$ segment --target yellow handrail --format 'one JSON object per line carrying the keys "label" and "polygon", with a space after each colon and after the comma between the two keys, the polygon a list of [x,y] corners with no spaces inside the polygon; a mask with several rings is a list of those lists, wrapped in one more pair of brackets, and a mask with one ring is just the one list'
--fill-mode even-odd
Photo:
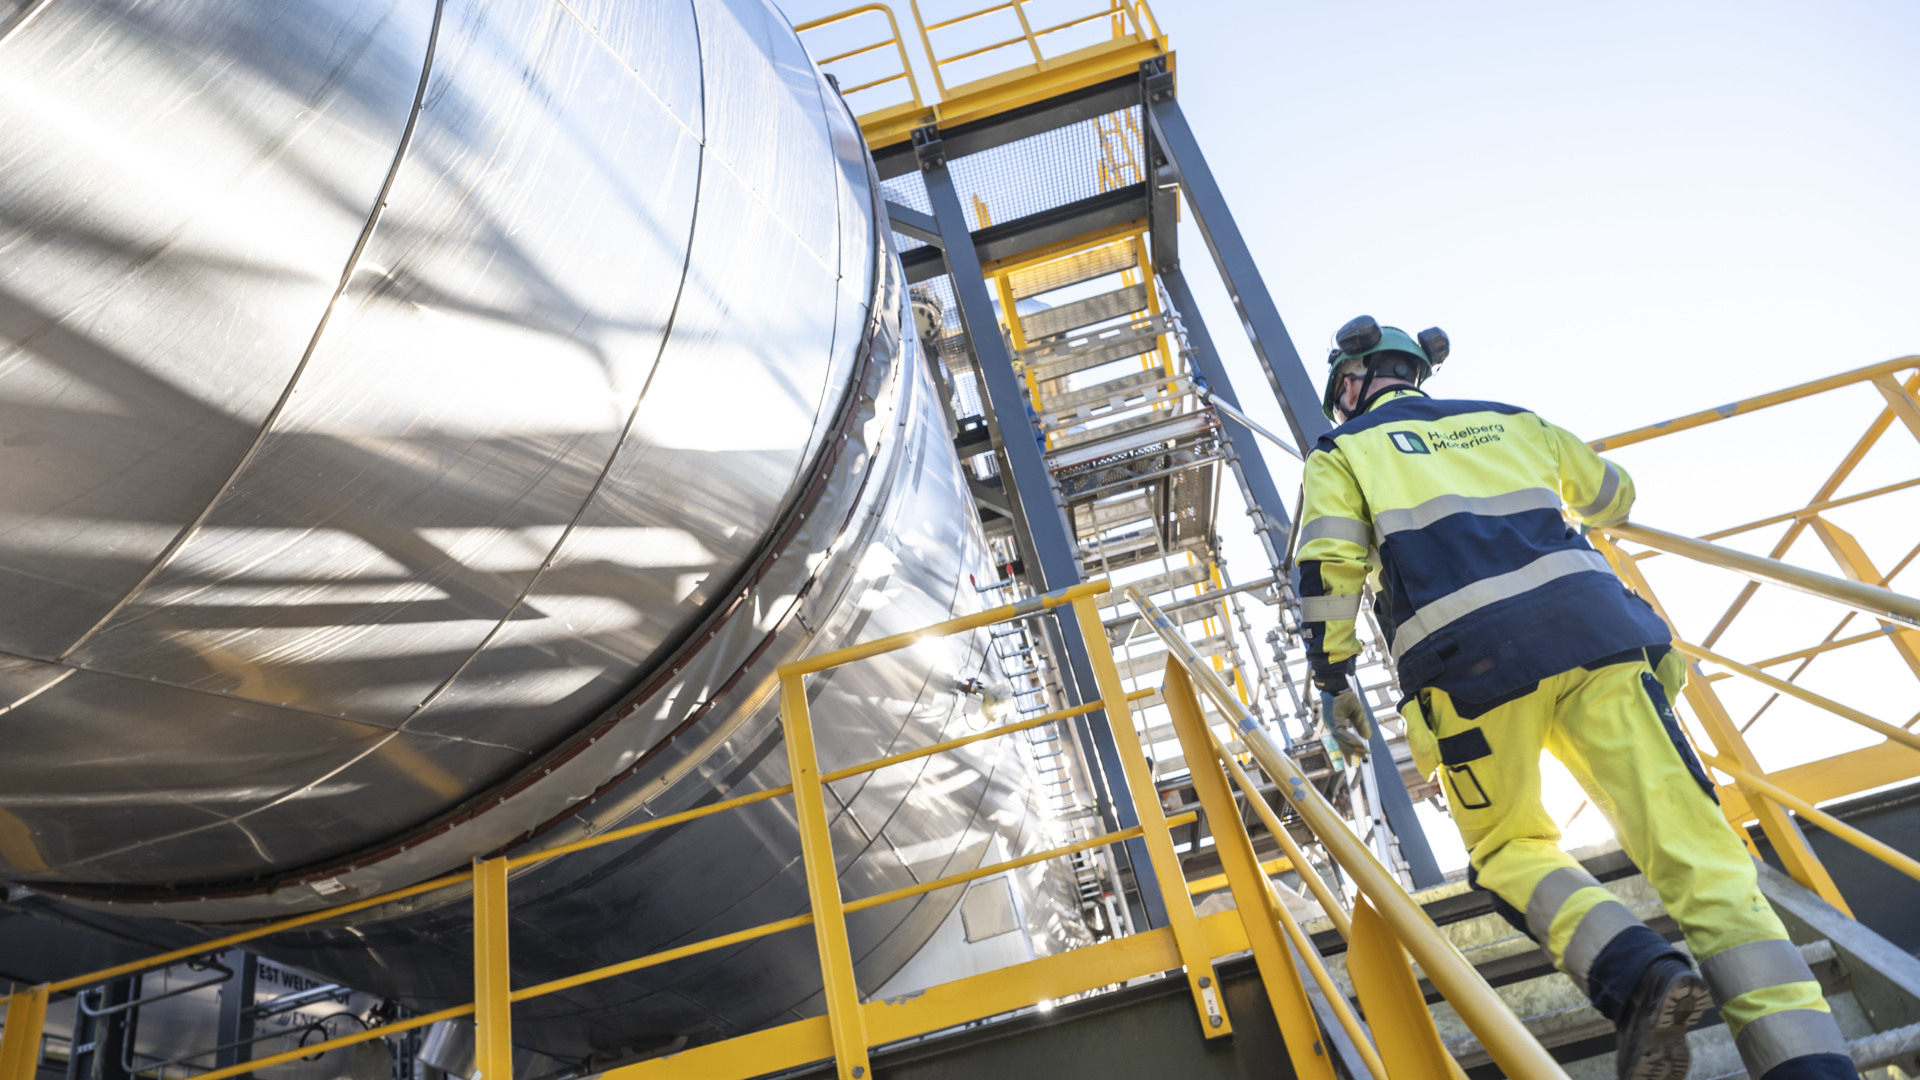
{"label": "yellow handrail", "polygon": [[1920,750],[1920,735],[1885,722],[1812,692],[1795,684],[1768,674],[1758,668],[1737,662],[1696,645],[1676,640],[1672,645],[1684,654],[1729,669],[1781,692],[1800,699],[1876,732],[1895,742]]}
{"label": "yellow handrail", "polygon": [[815,62],[823,70],[830,64],[849,59],[893,45],[900,63],[901,72],[841,90],[842,95],[847,96],[904,78],[908,84],[911,105],[918,111],[925,111],[927,107],[921,93],[894,13],[887,4],[871,3],[854,7],[823,17],[798,24],[795,28],[796,34],[803,35],[807,32],[850,20],[864,14],[877,13],[884,15],[889,26],[889,37]]}
{"label": "yellow handrail", "polygon": [[1839,603],[1874,617],[1920,628],[1920,600],[1876,585],[1834,577],[1763,557],[1632,522],[1624,522],[1599,528],[1604,533],[1735,572],[1756,581],[1775,584]]}
{"label": "yellow handrail", "polygon": [[1340,816],[1210,668],[1198,656],[1170,620],[1134,587],[1127,593],[1191,679],[1229,719],[1241,741],[1328,852],[1350,876],[1381,917],[1505,1073],[1510,1077],[1564,1079],[1566,1074],[1465,958],[1438,932],[1421,908],[1347,826]]}
{"label": "yellow handrail", "polygon": [[1850,385],[1879,380],[1901,371],[1920,367],[1920,355],[1909,355],[1723,405],[1592,441],[1588,444],[1597,452],[1603,452],[1725,420]]}
{"label": "yellow handrail", "polygon": [[[1680,638],[1678,627],[1650,588],[1641,564],[1664,553],[1738,573],[1750,579],[1702,639],[1674,641],[1676,649],[1693,660],[1714,664],[1774,691],[1746,723],[1735,722],[1712,684],[1724,676],[1699,673],[1685,686],[1684,697],[1718,753],[1702,756],[1716,766],[1731,797],[1724,799],[1730,822],[1739,830],[1755,818],[1791,875],[1845,913],[1849,906],[1788,812],[1823,821],[1814,804],[1887,783],[1901,774],[1898,756],[1920,747],[1911,725],[1886,722],[1801,687],[1795,680],[1815,657],[1867,641],[1888,640],[1912,675],[1920,677],[1920,601],[1885,586],[1915,557],[1911,552],[1889,573],[1880,572],[1855,536],[1825,516],[1825,512],[1920,486],[1920,477],[1843,495],[1838,492],[1886,432],[1899,426],[1920,441],[1920,355],[1910,355],[1796,385],[1590,442],[1596,450],[1612,450],[1852,386],[1871,386],[1885,406],[1804,506],[1689,538],[1631,522],[1592,530],[1591,538],[1626,584],[1652,605]],[[1744,732],[1782,694],[1884,735],[1889,742],[1849,751],[1792,769],[1794,790],[1772,781],[1747,743]],[[1831,600],[1851,610],[1836,621],[1821,642],[1747,665],[1713,650],[1764,582]],[[1811,528],[1847,576],[1822,574],[1782,562],[1793,544]],[[1786,526],[1766,558],[1726,548],[1711,542],[1783,522]],[[1842,630],[1861,612],[1879,621],[1878,630],[1842,637]],[[1800,666],[1781,677],[1762,669],[1796,661]],[[1906,779],[1920,774],[1920,760],[1909,759]],[[1628,553],[1618,543],[1630,540],[1643,547]],[[1869,851],[1879,856],[1892,849],[1867,845]]]}
{"label": "yellow handrail", "polygon": [[1920,880],[1920,862],[1834,817],[1782,788],[1731,763],[1717,757],[1702,755],[1703,761],[1711,767],[1732,776],[1743,785],[1755,790],[1821,825],[1832,834],[1916,880]]}
{"label": "yellow handrail", "polygon": [[[510,1004],[810,925],[845,945],[844,916],[1087,850],[1142,839],[1156,854],[1156,868],[1179,874],[1167,829],[1196,820],[1195,813],[1162,816],[1127,710],[1128,703],[1153,695],[1153,690],[1122,692],[1110,650],[1095,654],[1107,693],[1099,700],[829,772],[803,761],[792,770],[796,781],[529,854],[476,860],[472,869],[323,910],[288,918],[184,948],[8,995],[8,1021],[0,1047],[0,1080],[32,1080],[48,996],[403,899],[465,883],[474,885],[475,1001],[197,1075],[196,1080],[216,1080],[445,1020],[475,1016],[477,1056],[486,1075],[510,1075]],[[1134,740],[1127,773],[1137,799],[1147,800],[1142,824],[859,899],[841,902],[820,800],[826,783],[1099,711]],[[803,809],[803,852],[815,896],[809,912],[534,985],[511,988],[508,961],[508,871],[783,796],[813,801],[812,814]],[[904,648],[931,637],[948,636],[1069,606],[1080,623],[1099,624],[1094,598],[1109,586],[1094,582],[803,660],[780,668],[790,756],[802,745],[811,759],[811,733],[801,681],[806,674]],[[1204,1023],[1213,1020],[1209,1036],[1229,1033],[1209,959],[1189,902],[1175,932]],[[843,1077],[867,1069],[862,1030],[863,1007],[851,986],[850,958],[841,952],[837,981],[827,972],[841,1013],[835,1044],[854,1050],[837,1058]],[[1129,973],[1127,979],[1164,968],[1149,958],[1149,968]],[[818,891],[831,883],[831,896]]]}

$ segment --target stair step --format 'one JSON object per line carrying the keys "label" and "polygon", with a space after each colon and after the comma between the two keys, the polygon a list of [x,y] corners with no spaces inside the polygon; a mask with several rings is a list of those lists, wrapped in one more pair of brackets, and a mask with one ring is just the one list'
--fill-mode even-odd
{"label": "stair step", "polygon": [[1152,316],[1133,325],[1103,329],[1089,334],[1019,350],[1018,357],[1034,374],[1037,381],[1044,382],[1103,366],[1116,361],[1142,355],[1156,348],[1159,337],[1167,331],[1168,324],[1165,316]]}
{"label": "stair step", "polygon": [[1131,239],[1124,239],[1082,251],[1072,255],[1010,272],[1008,276],[1009,286],[1016,300],[1024,299],[1131,269],[1139,265],[1136,247]]}
{"label": "stair step", "polygon": [[1072,469],[1108,458],[1129,454],[1144,448],[1169,444],[1204,434],[1215,429],[1218,423],[1210,411],[1196,411],[1185,413],[1156,413],[1117,422],[1074,437],[1067,445],[1054,447],[1047,454],[1048,467],[1055,472]]}
{"label": "stair step", "polygon": [[1039,342],[1085,327],[1107,322],[1118,317],[1147,311],[1148,296],[1145,284],[1137,284],[1022,316],[1020,322],[1025,339],[1029,342]]}
{"label": "stair step", "polygon": [[1163,386],[1170,382],[1185,382],[1180,376],[1171,376],[1157,366],[1080,388],[1056,394],[1042,393],[1040,422],[1049,431],[1085,421],[1106,407],[1117,410],[1129,403],[1156,395]]}

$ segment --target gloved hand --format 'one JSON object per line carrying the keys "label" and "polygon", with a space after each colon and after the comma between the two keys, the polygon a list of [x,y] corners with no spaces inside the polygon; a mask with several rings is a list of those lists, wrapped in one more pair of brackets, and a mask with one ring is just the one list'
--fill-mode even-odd
{"label": "gloved hand", "polygon": [[1357,691],[1349,680],[1337,689],[1327,688],[1327,696],[1323,698],[1323,709],[1328,728],[1345,755],[1357,761],[1365,762],[1369,756],[1372,725]]}

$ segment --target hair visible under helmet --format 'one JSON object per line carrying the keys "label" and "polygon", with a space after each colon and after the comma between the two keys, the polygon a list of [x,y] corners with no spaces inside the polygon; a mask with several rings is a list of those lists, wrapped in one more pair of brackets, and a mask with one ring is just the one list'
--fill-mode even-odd
{"label": "hair visible under helmet", "polygon": [[1371,398],[1373,381],[1382,378],[1403,379],[1419,387],[1444,362],[1450,350],[1450,342],[1444,332],[1436,326],[1420,332],[1417,339],[1397,327],[1382,327],[1370,316],[1362,315],[1343,325],[1335,336],[1336,344],[1328,356],[1329,372],[1323,398],[1323,412],[1330,421],[1341,422],[1336,412],[1340,389],[1347,377],[1365,373],[1356,413],[1363,412]]}

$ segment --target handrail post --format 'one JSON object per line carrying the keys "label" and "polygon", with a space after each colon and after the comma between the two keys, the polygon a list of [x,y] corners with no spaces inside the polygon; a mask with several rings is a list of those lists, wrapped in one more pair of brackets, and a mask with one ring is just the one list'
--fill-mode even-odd
{"label": "handrail post", "polygon": [[1094,596],[1077,597],[1072,605],[1098,687],[1103,708],[1143,832],[1143,836],[1204,1032],[1207,1038],[1226,1036],[1232,1031],[1213,965],[1169,834],[1159,797],[1139,738]]}
{"label": "handrail post", "polygon": [[1244,745],[1332,856],[1349,874],[1440,992],[1453,1006],[1505,1074],[1535,1080],[1566,1080],[1566,1073],[1487,984],[1483,976],[1441,935],[1423,910],[1352,831],[1223,682],[1201,660],[1158,606],[1134,590],[1128,593],[1196,685],[1211,698],[1236,729]]}
{"label": "handrail post", "polygon": [[[1835,883],[1790,816],[1781,807],[1750,786],[1740,784],[1750,807],[1791,877],[1846,914],[1852,914]],[[1688,663],[1690,675],[1682,694],[1721,755],[1750,772],[1762,772],[1746,740],[1696,663]],[[1619,549],[1610,536],[1597,529],[1589,536],[1630,588],[1649,603],[1675,633],[1672,621],[1653,593],[1637,562]],[[1740,832],[1740,823],[1729,823]]]}
{"label": "handrail post", "polygon": [[0,1080],[34,1080],[37,1072],[48,997],[48,985],[42,984],[27,989],[13,992],[9,997],[4,1032],[0,1036]]}
{"label": "handrail post", "polygon": [[1176,659],[1169,656],[1162,693],[1214,840],[1231,892],[1296,1075],[1301,1080],[1332,1080],[1334,1072],[1303,984],[1269,905],[1271,893],[1212,744],[1195,690]]}
{"label": "handrail post", "polygon": [[812,733],[803,674],[781,674],[780,707],[796,813],[835,1062],[839,1080],[865,1080],[871,1069],[862,1007],[853,966],[816,749]]}
{"label": "handrail post", "polygon": [[504,856],[491,859],[474,858],[474,910],[475,1080],[512,1080],[512,1062],[507,865]]}
{"label": "handrail post", "polygon": [[1353,933],[1347,953],[1347,970],[1364,1014],[1375,1029],[1393,1032],[1393,1037],[1380,1039],[1380,1050],[1388,1076],[1396,1078],[1421,1077],[1437,1080],[1450,1075],[1459,1068],[1445,1048],[1401,944],[1390,927],[1363,895],[1356,899],[1353,914]]}

